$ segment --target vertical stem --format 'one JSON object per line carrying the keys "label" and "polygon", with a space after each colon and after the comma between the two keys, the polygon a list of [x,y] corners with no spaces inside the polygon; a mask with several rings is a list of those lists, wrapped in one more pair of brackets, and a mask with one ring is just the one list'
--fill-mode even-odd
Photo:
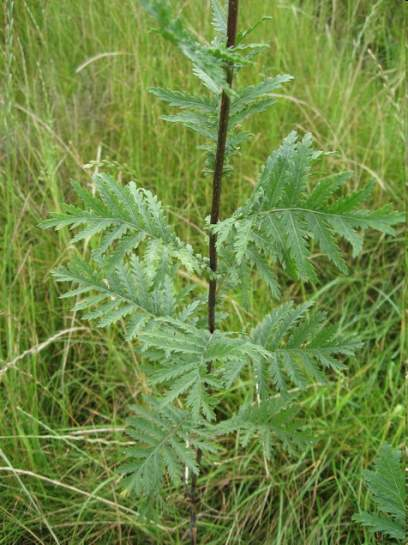
{"label": "vertical stem", "polygon": [[[230,105],[230,98],[226,92],[222,91],[219,117],[218,134],[213,181],[211,215],[210,224],[214,225],[218,223],[220,212],[220,203],[222,187],[222,179],[224,168],[226,144],[228,128]],[[228,7],[227,40],[227,47],[234,47],[236,39],[239,0],[228,0]],[[192,474],[191,483],[191,508],[190,515],[191,545],[197,545],[197,505],[198,501],[196,487],[197,489],[197,478],[195,474]],[[214,332],[216,327],[215,318],[217,283],[216,278],[211,278],[209,282],[208,301],[208,328],[211,334]],[[210,232],[209,237],[209,261],[211,271],[215,274],[217,270],[217,250],[216,246],[217,238],[216,234]],[[227,64],[226,69],[226,79],[228,86],[231,86],[233,78],[233,67]],[[200,465],[202,454],[200,450],[197,450],[196,455],[197,466]],[[211,372],[211,362],[209,365],[209,372]]]}
{"label": "vertical stem", "polygon": [[[224,90],[221,97],[218,135],[213,182],[213,186],[211,216],[210,222],[212,226],[218,222],[220,210],[220,202],[222,186],[222,179],[225,157],[225,152],[229,118],[230,102],[230,98]],[[227,47],[234,47],[237,27],[238,7],[238,0],[229,0],[228,19]],[[208,327],[210,332],[213,333],[215,329],[215,318],[216,296],[217,282],[214,278],[209,281],[208,304]],[[217,268],[217,251],[216,246],[217,238],[215,234],[210,233],[209,238],[209,257],[211,270],[216,274]],[[231,66],[226,67],[228,85],[231,86],[233,77],[233,70]]]}

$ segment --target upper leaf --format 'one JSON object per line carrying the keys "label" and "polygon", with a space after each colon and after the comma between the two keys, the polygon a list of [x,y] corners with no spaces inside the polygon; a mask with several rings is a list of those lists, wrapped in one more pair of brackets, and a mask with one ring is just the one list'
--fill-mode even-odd
{"label": "upper leaf", "polygon": [[[162,119],[183,125],[210,141],[210,146],[200,146],[207,151],[207,171],[212,172],[215,159],[215,146],[218,136],[218,119],[220,103],[220,98],[208,98],[204,96],[190,95],[180,91],[168,90],[160,88],[151,88],[150,92],[171,106],[180,108],[182,112],[175,115],[163,115]],[[226,158],[225,171],[230,170],[229,159],[251,135],[241,129],[241,125],[246,119],[254,114],[265,111],[276,101],[271,94],[286,82],[292,80],[291,76],[285,74],[270,78],[259,84],[238,89],[231,98],[231,104],[228,128],[228,136],[226,146]]]}
{"label": "upper leaf", "polygon": [[226,78],[222,60],[216,56],[208,45],[199,41],[186,27],[180,17],[175,17],[167,1],[168,0],[141,0],[141,4],[150,15],[154,17],[159,25],[159,29],[163,36],[179,47],[180,51],[193,63],[193,72],[210,92],[214,94],[219,95],[223,89],[227,88]]}
{"label": "upper leaf", "polygon": [[293,77],[287,74],[282,74],[271,78],[268,78],[257,84],[242,88],[237,91],[236,96],[232,98],[230,126],[232,128],[243,121],[247,117],[253,114],[266,110],[274,102],[274,98],[270,95],[285,83],[293,79]]}
{"label": "upper leaf", "polygon": [[219,0],[212,0],[212,21],[216,36],[210,45],[199,39],[186,29],[180,18],[173,16],[167,2],[162,0],[142,0],[142,5],[158,22],[162,34],[178,46],[185,56],[189,58],[193,65],[193,72],[201,81],[212,97],[188,95],[180,91],[152,88],[151,92],[172,106],[183,110],[180,114],[163,116],[162,118],[168,121],[181,124],[196,132],[201,136],[210,141],[210,145],[200,146],[207,151],[206,172],[212,172],[214,168],[215,150],[218,134],[218,118],[222,91],[228,94],[231,101],[224,167],[225,173],[231,169],[229,159],[251,135],[241,130],[240,124],[253,114],[265,111],[274,103],[273,92],[292,78],[286,74],[267,79],[259,84],[235,90],[228,85],[225,68],[227,67],[235,71],[252,62],[252,58],[256,52],[263,48],[265,44],[242,44],[242,34],[238,45],[234,47],[226,47],[227,16]]}
{"label": "upper leaf", "polygon": [[239,266],[245,262],[256,266],[253,256],[262,256],[273,261],[279,260],[289,273],[294,273],[303,280],[317,280],[311,258],[310,241],[313,240],[323,253],[343,272],[347,271],[338,238],[343,238],[352,244],[355,256],[361,251],[362,244],[361,233],[364,229],[372,228],[388,234],[394,234],[393,226],[403,221],[403,215],[392,211],[388,205],[373,212],[360,207],[370,194],[371,186],[345,196],[333,197],[352,175],[345,172],[319,180],[312,190],[308,189],[312,162],[322,154],[312,149],[312,137],[308,134],[301,140],[293,131],[284,141],[281,147],[270,155],[259,180],[247,203],[235,212],[233,216],[215,226],[214,230],[218,235],[220,253],[225,246],[235,248],[235,262]]}
{"label": "upper leaf", "polygon": [[211,0],[212,16],[212,25],[214,29],[218,34],[221,40],[225,40],[227,33],[227,16],[225,11],[223,7],[218,0]]}

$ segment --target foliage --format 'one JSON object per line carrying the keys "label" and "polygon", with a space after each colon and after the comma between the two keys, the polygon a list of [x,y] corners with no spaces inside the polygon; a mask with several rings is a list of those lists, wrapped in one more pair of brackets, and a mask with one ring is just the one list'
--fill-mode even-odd
{"label": "foliage", "polygon": [[406,494],[404,470],[401,466],[401,453],[399,449],[393,448],[390,445],[386,444],[381,447],[376,460],[374,470],[366,470],[364,473],[364,478],[372,499],[380,513],[371,513],[363,511],[354,516],[354,520],[369,528],[373,532],[378,532],[396,540],[400,543],[404,543],[406,536]]}
{"label": "foliage", "polygon": [[226,161],[224,169],[227,173],[232,169],[228,159],[240,149],[241,144],[250,138],[251,134],[241,129],[241,123],[255,113],[263,112],[273,104],[275,99],[270,95],[293,77],[289,75],[279,75],[265,80],[257,84],[234,90],[226,84],[225,62],[231,63],[236,71],[250,63],[257,52],[263,49],[264,44],[245,44],[243,39],[248,33],[242,33],[235,48],[227,48],[225,44],[226,30],[226,14],[218,0],[212,0],[214,38],[211,43],[202,43],[187,31],[180,19],[175,19],[166,3],[159,0],[142,0],[142,4],[157,20],[161,33],[179,47],[184,55],[192,62],[192,70],[208,93],[204,95],[193,96],[180,91],[152,87],[151,92],[169,105],[180,109],[181,113],[162,116],[165,120],[183,125],[196,132],[210,142],[199,146],[207,152],[206,172],[211,173],[214,166],[215,152],[218,130],[219,102],[221,92],[225,90],[231,97],[230,115],[228,127],[228,136],[226,148]]}
{"label": "foliage", "polygon": [[120,468],[123,474],[129,474],[127,485],[141,495],[154,495],[160,487],[162,478],[166,469],[173,484],[180,484],[182,474],[185,466],[194,473],[198,473],[198,468],[191,447],[198,448],[205,452],[214,451],[214,446],[208,443],[205,436],[192,424],[191,413],[172,407],[163,407],[155,399],[147,400],[145,405],[140,404],[130,407],[134,414],[128,420],[128,435],[135,440],[137,446],[130,447],[125,451],[130,462]]}
{"label": "foliage", "polygon": [[[190,280],[181,281],[176,275],[180,268],[199,274],[208,281],[212,276],[206,261],[178,236],[167,220],[163,207],[154,195],[131,182],[124,186],[104,174],[94,179],[96,195],[76,183],[74,187],[83,207],[65,205],[62,212],[43,222],[43,227],[79,229],[72,242],[92,239],[92,250],[88,259],[74,258],[71,264],[56,271],[56,280],[75,283],[75,288],[64,295],[78,298],[75,309],[86,310],[85,319],[97,319],[101,327],[124,321],[129,341],[135,339],[143,358],[145,371],[155,395],[133,407],[135,415],[130,421],[129,432],[138,444],[126,454],[130,461],[122,467],[127,483],[137,494],[149,496],[160,493],[160,485],[167,474],[172,483],[178,484],[183,464],[195,474],[199,470],[191,450],[214,451],[214,434],[242,431],[244,442],[255,436],[260,438],[267,457],[271,455],[272,437],[290,445],[305,445],[293,399],[288,393],[288,382],[302,388],[312,381],[324,382],[323,369],[340,369],[342,359],[353,355],[358,343],[352,335],[338,335],[321,312],[312,312],[309,304],[284,304],[275,308],[251,331],[209,333],[203,326],[199,296],[191,302],[188,294],[196,288]],[[362,249],[361,231],[370,227],[389,234],[402,217],[386,207],[373,212],[360,208],[370,193],[368,189],[336,196],[350,175],[343,173],[319,180],[311,189],[308,182],[313,164],[322,154],[313,150],[310,135],[300,138],[293,132],[269,158],[260,179],[248,201],[231,216],[214,227],[223,264],[219,275],[225,286],[234,285],[252,269],[266,282],[274,296],[279,296],[275,262],[286,272],[303,280],[318,281],[310,259],[313,240],[343,273],[346,269],[337,237],[342,237],[352,244],[356,256]],[[161,33],[178,47],[193,65],[193,71],[205,88],[206,95],[191,95],[178,91],[155,88],[151,92],[181,112],[164,118],[190,128],[206,140],[203,147],[207,153],[206,172],[213,171],[221,95],[224,91],[231,99],[225,174],[231,173],[233,156],[250,136],[240,125],[252,115],[264,111],[275,102],[272,92],[291,79],[288,75],[278,75],[254,85],[233,89],[227,83],[225,65],[238,71],[248,65],[262,45],[244,43],[248,32],[242,32],[235,48],[225,47],[225,14],[219,1],[212,1],[215,39],[210,43],[198,40],[170,10],[166,2],[155,0],[140,0],[147,11],[156,18]],[[231,386],[238,387],[250,376],[249,400],[233,418],[218,423],[216,406],[223,391]],[[273,384],[282,393],[272,399]]]}
{"label": "foliage", "polygon": [[247,403],[242,405],[237,415],[220,423],[216,429],[217,434],[224,434],[233,431],[239,431],[241,443],[244,447],[248,447],[250,440],[254,438],[258,440],[267,459],[271,459],[274,445],[278,440],[289,450],[296,453],[307,448],[312,443],[312,437],[304,429],[304,420],[298,416],[299,408],[294,402],[296,397],[292,395],[286,399],[281,396],[260,400],[256,403]]}
{"label": "foliage", "polygon": [[100,233],[104,234],[93,254],[94,260],[99,263],[108,260],[103,265],[109,269],[115,269],[127,254],[136,250],[143,241],[147,240],[150,244],[147,252],[152,263],[156,262],[160,255],[161,260],[176,259],[189,271],[199,270],[199,257],[194,255],[190,246],[182,242],[175,234],[168,223],[163,212],[162,207],[156,196],[146,189],[138,188],[134,182],[130,182],[125,188],[106,175],[96,175],[94,179],[95,189],[99,197],[95,196],[77,183],[73,183],[73,188],[83,204],[83,209],[66,203],[63,212],[53,214],[51,218],[42,223],[43,227],[48,228],[55,227],[59,229],[68,226],[72,228],[83,227],[76,235],[71,242],[77,242]]}
{"label": "foliage", "polygon": [[[352,245],[354,257],[362,250],[361,230],[371,228],[390,234],[394,233],[392,226],[402,221],[402,215],[392,212],[389,206],[373,211],[360,208],[370,195],[372,184],[350,194],[337,196],[340,190],[351,177],[352,173],[343,172],[320,179],[309,191],[308,184],[313,163],[322,153],[313,150],[311,134],[306,134],[302,139],[293,131],[284,141],[280,148],[269,156],[260,178],[247,203],[228,218],[215,227],[221,252],[224,244],[233,251],[238,277],[243,275],[241,269],[248,266],[254,268],[261,266],[267,278],[273,294],[279,295],[274,278],[269,278],[266,260],[278,261],[287,272],[303,280],[318,281],[310,256],[310,241],[315,242],[315,246],[333,262],[341,272],[348,273],[337,238],[341,237]],[[234,265],[226,260],[227,267]]]}

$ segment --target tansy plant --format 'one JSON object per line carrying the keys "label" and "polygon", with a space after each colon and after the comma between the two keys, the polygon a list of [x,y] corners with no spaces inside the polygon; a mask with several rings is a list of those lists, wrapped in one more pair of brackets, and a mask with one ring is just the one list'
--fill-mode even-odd
{"label": "tansy plant", "polygon": [[[101,173],[94,177],[95,193],[75,182],[74,189],[81,204],[65,204],[63,210],[42,223],[43,228],[70,228],[77,231],[71,242],[93,239],[91,254],[84,260],[76,256],[70,264],[53,272],[57,281],[73,283],[74,288],[63,296],[78,298],[74,308],[85,312],[84,317],[105,328],[119,321],[126,324],[126,335],[141,355],[150,390],[133,405],[127,431],[135,443],[126,453],[127,462],[122,467],[127,487],[146,500],[159,496],[163,479],[177,485],[187,478],[191,513],[191,544],[197,543],[196,515],[198,508],[197,481],[203,457],[216,456],[218,436],[239,433],[244,442],[257,438],[261,443],[266,458],[270,457],[272,444],[279,441],[290,447],[304,442],[300,421],[296,416],[296,402],[287,390],[293,385],[300,388],[312,381],[323,381],[324,370],[339,369],[344,358],[352,355],[358,344],[351,336],[341,337],[326,322],[325,315],[308,304],[281,303],[276,270],[304,282],[317,280],[310,248],[318,249],[343,273],[348,272],[340,244],[343,239],[351,245],[354,257],[362,251],[362,232],[369,227],[390,235],[401,217],[387,206],[373,212],[361,207],[373,189],[370,185],[350,194],[346,188],[352,173],[341,172],[314,181],[311,170],[323,153],[314,149],[311,136],[291,132],[268,158],[250,196],[231,216],[220,220],[222,178],[234,181],[233,158],[252,135],[241,128],[248,118],[269,108],[275,101],[273,94],[292,78],[284,73],[244,87],[233,85],[234,76],[251,63],[264,44],[246,42],[252,29],[237,33],[238,0],[229,0],[227,14],[218,0],[211,1],[214,38],[210,44],[190,32],[164,0],[140,0],[146,11],[156,19],[160,32],[188,58],[204,92],[194,95],[179,90],[154,88],[150,91],[177,112],[162,117],[199,133],[206,156],[205,174],[212,179],[211,215],[204,225],[208,233],[208,255],[201,255],[179,237],[167,218],[166,210],[153,193],[132,181],[124,185]],[[222,324],[224,294],[238,288],[248,290],[255,274],[269,287],[272,311],[257,324],[247,323],[241,331],[226,331]],[[221,421],[219,406],[227,389],[240,387],[245,376],[245,402],[237,413]],[[199,276],[208,284],[208,299],[196,293],[197,285],[187,279]]]}

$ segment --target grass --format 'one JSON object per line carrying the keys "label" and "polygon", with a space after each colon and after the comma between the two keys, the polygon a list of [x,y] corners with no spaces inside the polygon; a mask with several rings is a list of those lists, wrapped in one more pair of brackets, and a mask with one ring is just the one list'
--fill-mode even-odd
{"label": "grass", "polygon": [[[179,233],[196,244],[196,226],[202,226],[209,209],[210,185],[201,173],[202,162],[191,135],[158,120],[166,108],[146,92],[151,85],[192,88],[196,85],[181,57],[152,31],[152,25],[134,0],[108,1],[32,2],[3,1],[2,103],[2,137],[0,141],[0,222],[1,228],[0,295],[0,544],[134,545],[186,543],[186,506],[182,491],[168,490],[162,516],[157,521],[139,515],[139,503],[122,492],[115,469],[127,439],[121,431],[130,403],[145,387],[136,355],[118,330],[94,331],[69,309],[48,273],[73,250],[66,247],[67,235],[40,231],[36,224],[65,197],[70,198],[72,177],[87,182],[92,171],[107,170],[120,178],[141,180],[183,217],[173,216]],[[393,239],[369,233],[362,257],[350,261],[351,274],[339,278],[326,262],[320,262],[321,285],[293,286],[284,278],[286,293],[298,300],[314,296],[336,324],[361,333],[366,344],[341,377],[325,386],[310,387],[302,397],[305,417],[317,440],[313,448],[295,457],[278,448],[268,468],[255,442],[245,449],[230,440],[222,444],[222,455],[208,461],[200,483],[203,499],[200,542],[213,545],[243,544],[248,545],[374,545],[377,541],[351,521],[352,513],[368,502],[360,476],[382,442],[403,444],[402,309],[403,278],[402,235]],[[255,136],[237,166],[240,173],[226,183],[223,198],[224,216],[242,201],[269,151],[293,128],[311,131],[321,149],[338,151],[327,159],[330,169],[353,169],[355,187],[373,178],[376,183],[372,206],[390,202],[400,208],[404,174],[402,97],[404,72],[403,32],[405,3],[361,0],[301,0],[269,2],[242,2],[241,22],[252,23],[262,14],[272,14],[273,20],[258,27],[255,39],[267,41],[271,47],[244,77],[255,82],[258,73],[289,72],[296,77],[272,112],[256,119],[251,128]],[[208,3],[182,2],[186,15],[206,32],[208,27]],[[258,320],[271,303],[260,285],[250,303],[249,313]],[[242,391],[227,392],[222,409],[232,411],[238,404]],[[245,315],[239,305],[229,308],[232,324]]]}

